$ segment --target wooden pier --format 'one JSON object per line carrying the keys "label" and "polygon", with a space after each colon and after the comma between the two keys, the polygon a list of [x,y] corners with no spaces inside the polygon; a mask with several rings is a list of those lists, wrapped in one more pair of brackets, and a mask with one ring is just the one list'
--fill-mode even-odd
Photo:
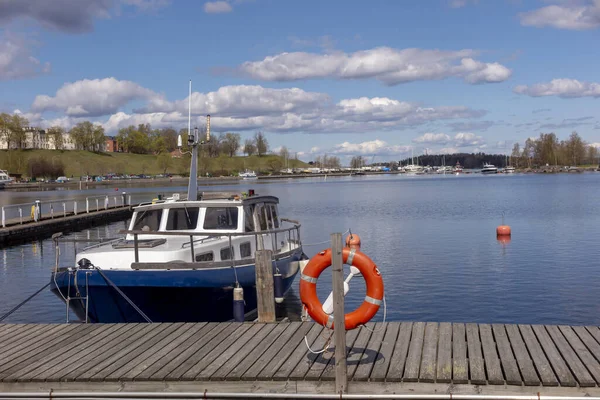
{"label": "wooden pier", "polygon": [[[332,338],[332,332],[312,322],[286,322],[273,324],[253,323],[60,324],[0,324],[0,392],[80,391],[231,392],[335,393],[335,363],[333,348],[319,355],[308,352],[304,337],[314,351],[322,350]],[[348,394],[455,394],[590,396],[600,396],[600,331],[599,327],[534,325],[475,324],[423,322],[377,322],[346,333]]]}

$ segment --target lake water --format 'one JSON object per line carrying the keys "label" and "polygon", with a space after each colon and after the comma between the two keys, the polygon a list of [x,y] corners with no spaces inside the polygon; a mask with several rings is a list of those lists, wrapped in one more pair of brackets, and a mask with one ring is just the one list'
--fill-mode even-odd
{"label": "lake water", "polygon": [[[600,235],[600,174],[586,173],[573,175],[512,175],[417,176],[390,175],[246,182],[219,186],[218,190],[255,188],[258,193],[279,196],[281,216],[301,220],[305,251],[309,257],[328,246],[329,233],[351,230],[362,237],[362,250],[376,262],[384,277],[388,320],[576,324],[600,325],[600,248],[596,243]],[[0,316],[48,282],[55,255],[53,242],[44,240],[0,250]],[[64,322],[66,308],[48,289],[4,322]],[[127,225],[120,222],[71,234],[78,237],[112,237]],[[357,307],[365,294],[362,278],[354,278],[347,299],[347,309]],[[510,243],[501,243],[496,240],[495,228],[502,223],[502,213],[513,232]],[[24,202],[40,197],[39,193],[6,193],[0,195],[0,201]],[[154,193],[183,192],[184,188],[154,188],[129,189],[140,198]],[[330,273],[325,273],[319,281],[319,294],[324,300],[331,288]],[[62,264],[71,264],[75,253],[71,244],[62,249]],[[88,193],[72,192],[45,194],[45,196],[84,196]],[[111,193],[112,188],[95,190],[93,194]],[[294,296],[297,303],[297,277]],[[384,319],[381,311],[376,319]]]}

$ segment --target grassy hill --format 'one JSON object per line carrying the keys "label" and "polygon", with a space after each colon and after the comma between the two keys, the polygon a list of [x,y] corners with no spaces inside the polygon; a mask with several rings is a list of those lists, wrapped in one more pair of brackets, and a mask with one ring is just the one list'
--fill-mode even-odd
{"label": "grassy hill", "polygon": [[[103,175],[108,173],[125,174],[159,174],[164,172],[159,156],[153,155],[121,153],[97,153],[85,151],[49,150],[0,150],[0,168],[15,174],[31,176],[31,165],[37,160],[44,160],[49,163],[58,164],[63,163],[65,176]],[[242,157],[238,156],[230,157],[222,155],[217,158],[200,157],[198,165],[199,176],[209,174],[213,176],[236,174],[240,171],[247,169],[265,173],[277,171],[285,167],[283,160],[277,155]],[[189,155],[182,158],[168,158],[166,173],[185,175],[189,173]],[[288,168],[304,167],[308,164],[298,160],[288,160]]]}

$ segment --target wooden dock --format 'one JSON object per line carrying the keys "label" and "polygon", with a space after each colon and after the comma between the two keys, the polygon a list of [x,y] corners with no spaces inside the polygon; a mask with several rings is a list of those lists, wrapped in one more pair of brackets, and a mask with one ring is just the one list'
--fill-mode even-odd
{"label": "wooden dock", "polygon": [[[0,392],[63,391],[152,391],[334,393],[335,365],[332,349],[318,355],[309,353],[305,344],[305,336],[313,351],[322,350],[333,333],[312,322],[287,322],[274,324],[246,323],[73,324],[0,324]],[[491,394],[516,395],[534,394],[568,396],[600,396],[600,331],[598,327],[568,326],[443,323],[429,322],[379,322],[347,332],[349,393]]]}

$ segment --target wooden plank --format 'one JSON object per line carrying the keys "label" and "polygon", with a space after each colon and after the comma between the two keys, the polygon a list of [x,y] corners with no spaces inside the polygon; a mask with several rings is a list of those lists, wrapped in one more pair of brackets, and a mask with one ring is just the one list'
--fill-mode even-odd
{"label": "wooden plank", "polygon": [[452,323],[440,323],[439,330],[438,350],[437,357],[437,362],[436,381],[442,383],[450,383],[452,379]]}
{"label": "wooden plank", "polygon": [[62,341],[69,332],[74,330],[81,329],[82,325],[56,325],[45,333],[43,338],[24,343],[10,350],[3,353],[2,361],[2,365],[0,365],[0,380],[12,373],[15,366],[38,355],[41,351],[54,344],[58,341]]}
{"label": "wooden plank", "polygon": [[[505,328],[503,324],[493,324],[492,328],[501,362],[507,385],[521,385],[522,382],[518,367],[511,348]],[[486,360],[487,362],[487,355]]]}
{"label": "wooden plank", "polygon": [[285,329],[290,327],[285,323],[266,325],[269,329],[254,336],[252,340],[232,357],[211,376],[211,380],[240,380],[242,376],[282,333]]}
{"label": "wooden plank", "polygon": [[466,328],[464,324],[460,323],[453,323],[452,326],[453,333],[452,334],[452,346],[453,352],[452,369],[453,383],[460,384],[468,383],[469,373],[467,355]]}
{"label": "wooden plank", "polygon": [[383,341],[388,325],[387,323],[377,322],[374,329],[366,349],[354,374],[353,379],[356,381],[365,381],[369,380],[372,371],[376,362],[379,358],[383,359],[384,358],[380,351],[383,344]]}
{"label": "wooden plank", "polygon": [[[372,324],[374,323],[369,323],[366,325],[361,327],[357,338],[352,346],[347,352],[347,377],[350,381],[353,379],[357,369],[368,347],[370,340],[373,335],[373,331],[377,329],[380,323]],[[334,372],[337,380],[337,373],[335,373],[338,365],[337,360],[334,358],[329,364],[330,370]],[[328,369],[327,374],[327,378],[330,373]]]}
{"label": "wooden plank", "polygon": [[[546,386],[554,386],[558,385],[558,381],[554,375],[550,366],[535,338],[529,340],[532,342],[526,346],[520,331],[519,326],[512,324],[504,325],[512,348],[525,386],[538,386],[541,382],[536,371],[540,372],[540,376]],[[528,356],[531,352],[532,357]]]}
{"label": "wooden plank", "polygon": [[16,371],[11,375],[5,378],[5,381],[23,381],[27,380],[41,372],[50,368],[54,365],[60,362],[70,355],[76,355],[79,347],[83,343],[87,343],[91,339],[95,341],[100,340],[111,331],[98,324],[90,324],[87,332],[80,333],[81,337],[77,341],[73,340],[68,340],[55,351],[50,353],[34,362],[31,362]]}
{"label": "wooden plank", "polygon": [[[332,340],[332,345],[326,352],[319,354],[312,365],[305,375],[304,380],[319,380],[321,376],[331,361],[334,357],[334,352],[333,346],[336,344]],[[348,350],[351,349],[354,342],[361,328],[356,329],[352,330],[347,333],[346,341]],[[335,375],[330,375],[330,381],[334,376]],[[333,334],[333,330],[331,333]]]}
{"label": "wooden plank", "polygon": [[4,331],[0,336],[0,351],[17,338],[22,334],[27,331],[34,328],[42,329],[41,324],[16,324],[12,325],[6,324],[0,324],[0,326],[6,326]]}
{"label": "wooden plank", "polygon": [[53,325],[41,324],[27,324],[25,325],[21,325],[15,330],[0,342],[0,352],[4,352],[7,350],[11,349],[20,344],[30,341],[32,337],[35,337],[44,332],[46,333],[52,328],[58,326],[58,324]]}
{"label": "wooden plank", "polygon": [[488,383],[492,385],[500,385],[504,384],[504,379],[496,347],[490,324],[480,324],[479,329],[485,363],[485,366],[487,374]]}
{"label": "wooden plank", "polygon": [[95,350],[104,346],[112,345],[116,339],[122,334],[131,330],[135,324],[112,324],[104,327],[102,338],[100,335],[91,342],[87,341],[75,341],[79,345],[69,351],[59,354],[48,356],[38,361],[38,367],[23,375],[20,380],[25,380],[40,381],[51,380],[55,374],[68,372],[75,364],[75,369],[79,361]]}
{"label": "wooden plank", "polygon": [[544,326],[540,325],[533,325],[532,328],[536,336],[555,372],[562,386],[576,386],[577,382],[573,376],[549,335]]}
{"label": "wooden plank", "polygon": [[398,337],[395,343],[393,353],[390,361],[390,365],[386,377],[385,381],[396,382],[401,381],[405,368],[406,360],[411,340],[412,328],[412,322],[402,322],[400,325]]}
{"label": "wooden plank", "polygon": [[[299,363],[289,376],[289,379],[294,380],[302,380],[312,368],[315,362],[326,362],[323,358],[324,353],[318,354],[313,354],[309,352],[304,361]],[[321,352],[325,347],[330,345],[333,337],[333,331],[323,328],[312,345],[311,343],[311,347],[314,352]]]}
{"label": "wooden plank", "polygon": [[600,346],[589,334],[584,327],[578,327],[560,326],[559,328],[571,346],[575,351],[587,369],[591,374],[596,382],[600,384],[600,365],[598,361],[600,354]]}
{"label": "wooden plank", "polygon": [[[186,372],[198,363],[220,343],[228,338],[239,328],[247,324],[233,323],[227,324],[220,324],[220,326],[208,334],[205,341],[204,339],[195,346],[194,352],[190,354],[188,358],[164,377],[165,380],[173,381],[174,380],[180,380]],[[219,331],[218,329],[222,327],[224,328]],[[184,354],[188,355],[188,351]]]}
{"label": "wooden plank", "polygon": [[477,385],[481,385],[486,383],[486,378],[484,366],[484,361],[482,353],[481,341],[480,343],[478,324],[470,323],[466,325],[467,344],[468,352],[468,357],[471,383]]}
{"label": "wooden plank", "polygon": [[256,285],[257,303],[258,321],[266,323],[275,323],[276,319],[274,293],[273,271],[272,260],[272,251],[261,249],[255,252],[255,269]]}
{"label": "wooden plank", "polygon": [[[558,380],[549,362],[532,329],[530,325],[518,325],[519,330],[530,354],[543,386],[558,386]],[[515,347],[515,353],[520,366],[519,354],[518,350]],[[512,343],[514,344],[509,328],[507,325],[507,330]],[[521,370],[524,377],[525,375],[522,369]]]}
{"label": "wooden plank", "polygon": [[[332,353],[328,360],[328,363],[323,366],[325,367],[321,369],[321,372],[317,369],[309,371],[306,377],[313,377],[316,379],[326,380],[331,381],[335,379],[335,353]],[[365,332],[370,335],[370,332],[365,329],[363,325],[360,327],[355,329],[347,332],[346,341],[347,347],[346,357],[349,358],[359,337],[362,335],[362,339],[364,343],[361,347],[361,353],[362,355],[362,350],[368,341],[368,337],[365,342],[364,340]]]}
{"label": "wooden plank", "polygon": [[417,322],[413,324],[412,334],[410,342],[404,375],[404,381],[409,382],[416,382],[419,377],[419,368],[420,368],[425,328],[425,322]]}
{"label": "wooden plank", "polygon": [[438,338],[438,323],[434,322],[427,322],[425,329],[423,348],[419,376],[419,380],[423,382],[435,382],[436,374],[436,366]]}
{"label": "wooden plank", "polygon": [[222,366],[231,358],[239,352],[243,352],[244,347],[246,347],[248,343],[252,341],[255,336],[259,336],[262,340],[275,326],[275,324],[267,324],[255,323],[250,326],[248,330],[230,345],[221,352],[201,371],[195,376],[195,380],[207,380]]}
{"label": "wooden plank", "polygon": [[342,242],[342,233],[331,233],[332,284],[333,288],[332,292],[334,309],[334,339],[336,344],[335,349],[335,392],[340,394],[347,393],[348,385],[348,369],[346,357],[347,350],[346,345],[345,311],[344,306],[344,299],[345,295],[344,290],[343,262],[342,251],[343,247]]}
{"label": "wooden plank", "polygon": [[[292,322],[290,328],[285,330],[283,334],[274,342],[264,354],[265,368],[250,368],[244,375],[242,379],[248,379],[249,376],[252,376],[255,370],[259,371],[256,378],[260,380],[270,380],[290,355],[292,351],[296,348],[296,344],[303,343],[304,337],[308,332],[313,324],[309,322],[304,322],[297,326],[298,322]],[[258,358],[258,363],[262,363],[263,358]],[[259,365],[255,362],[254,366]]]}
{"label": "wooden plank", "polygon": [[192,380],[203,370],[223,353],[227,349],[233,345],[240,343],[240,339],[253,324],[249,323],[238,323],[237,329],[231,334],[211,349],[207,348],[210,351],[203,357],[186,372],[182,376],[182,380]]}
{"label": "wooden plank", "polygon": [[155,372],[179,354],[178,349],[184,347],[184,343],[190,339],[200,331],[204,327],[206,323],[195,323],[188,324],[167,338],[166,343],[164,339],[146,351],[150,355],[145,360],[130,370],[119,379],[121,380],[145,380]]}
{"label": "wooden plank", "polygon": [[125,341],[130,337],[135,335],[149,324],[126,324],[127,327],[118,331],[109,337],[111,346],[107,346],[94,342],[89,344],[89,351],[85,352],[81,357],[73,357],[74,361],[67,359],[62,361],[58,364],[50,369],[32,379],[34,381],[51,381],[72,380],[80,373],[84,370],[86,370],[110,355],[112,351],[115,351],[119,344]]}
{"label": "wooden plank", "polygon": [[593,336],[596,341],[600,343],[600,330],[598,327],[592,326],[594,327],[591,326],[587,327],[586,328],[591,335]]}
{"label": "wooden plank", "polygon": [[[305,364],[309,364],[309,360],[307,356],[308,350],[306,347],[307,342],[311,348],[323,330],[323,327],[317,324],[305,323],[312,325],[306,336],[306,342],[303,336],[297,346],[292,351],[290,356],[284,362],[273,376],[273,379],[277,381],[287,380],[290,375],[296,368]],[[310,364],[306,369],[310,368]]]}
{"label": "wooden plank", "polygon": [[70,381],[87,381],[93,376],[107,368],[131,351],[135,351],[137,347],[150,340],[165,329],[172,324],[150,324],[141,324],[139,329],[127,336],[124,340],[115,343],[113,347],[99,349],[88,356],[90,362],[82,365],[76,370],[64,375],[62,379]]}
{"label": "wooden plank", "polygon": [[152,381],[163,380],[186,362],[203,348],[214,338],[220,335],[222,331],[231,324],[225,323],[217,323],[213,322],[208,324],[194,337],[195,341],[186,347],[180,345],[181,352],[175,356],[172,360],[167,363],[151,375],[148,379]]}
{"label": "wooden plank", "polygon": [[165,341],[168,341],[170,335],[178,335],[184,331],[190,324],[175,323],[171,323],[163,330],[149,339],[143,338],[142,342],[133,349],[112,362],[110,366],[107,366],[93,375],[89,377],[89,381],[110,381],[123,380],[126,373],[131,369],[147,358],[152,351],[164,345]]}
{"label": "wooden plank", "polygon": [[[562,358],[567,364],[570,370],[575,377],[581,387],[586,387],[595,386],[595,382],[594,380],[576,353],[565,338],[558,327],[559,326],[546,326],[546,330],[550,335],[555,345],[558,349]],[[574,344],[577,344],[581,355],[585,355],[588,360],[592,361],[598,366],[593,357],[572,331],[570,331]]]}
{"label": "wooden plank", "polygon": [[370,376],[371,381],[379,382],[384,381],[390,366],[391,360],[398,336],[398,334],[400,327],[400,323],[390,322],[386,324],[386,332],[379,352],[381,356],[376,359],[372,370]]}

